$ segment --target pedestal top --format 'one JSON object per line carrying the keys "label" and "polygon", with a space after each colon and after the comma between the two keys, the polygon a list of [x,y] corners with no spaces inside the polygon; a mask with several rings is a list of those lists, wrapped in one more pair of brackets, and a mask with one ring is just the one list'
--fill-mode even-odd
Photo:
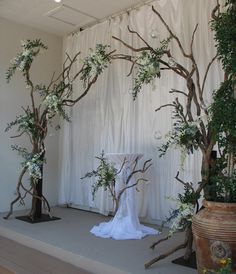
{"label": "pedestal top", "polygon": [[143,154],[139,153],[106,153],[105,156],[110,160],[116,163],[122,164],[124,161],[125,160],[130,163],[132,162],[133,163],[138,157],[138,160],[142,158],[143,156]]}

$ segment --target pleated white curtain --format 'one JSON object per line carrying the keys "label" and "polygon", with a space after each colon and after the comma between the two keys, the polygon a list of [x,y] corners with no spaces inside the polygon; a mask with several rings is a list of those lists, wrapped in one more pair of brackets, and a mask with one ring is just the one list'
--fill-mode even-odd
{"label": "pleated white curtain", "polygon": [[[60,204],[70,203],[79,207],[94,208],[105,215],[112,207],[110,196],[103,191],[99,191],[94,202],[91,193],[91,183],[80,181],[83,175],[97,166],[95,156],[100,154],[102,150],[108,153],[144,153],[143,159],[153,159],[153,166],[147,175],[149,183],[140,187],[141,191],[137,193],[139,215],[148,219],[160,220],[165,218],[173,204],[166,198],[175,196],[184,189],[174,178],[179,169],[181,179],[197,183],[200,179],[200,154],[191,155],[185,160],[184,170],[180,170],[180,151],[171,151],[163,158],[158,157],[158,148],[165,140],[165,135],[172,126],[172,113],[170,108],[155,112],[156,108],[173,100],[177,96],[167,92],[173,88],[185,91],[185,81],[170,72],[163,72],[161,79],[157,79],[152,85],[145,86],[135,102],[133,102],[131,93],[132,85],[132,79],[126,77],[130,69],[130,63],[123,61],[114,61],[101,76],[85,98],[76,105],[71,111],[72,123],[63,122],[60,137],[60,181],[59,200]],[[159,40],[166,38],[168,35],[166,30],[158,18],[152,11],[150,6],[144,6],[139,9],[99,24],[82,32],[65,39],[65,51],[72,55],[79,51],[85,56],[89,53],[89,48],[94,48],[97,43],[110,44],[111,48],[123,53],[130,52],[118,42],[111,38],[113,34],[136,47],[144,45],[134,36],[127,31],[127,25],[138,32],[154,47],[158,46]],[[199,25],[194,44],[194,54],[200,69],[202,79],[208,63],[215,54],[213,34],[209,29],[209,19],[216,0],[161,0],[153,3],[154,7],[159,10],[175,33],[179,36],[185,49],[189,49],[192,33],[197,22]],[[206,84],[207,99],[210,103],[211,93],[223,78],[219,63],[215,62],[211,69]],[[171,41],[170,47],[176,59],[184,66],[188,65],[181,55],[175,42]],[[81,91],[81,83],[76,83],[73,88],[78,95]],[[179,100],[184,101],[180,94]]]}

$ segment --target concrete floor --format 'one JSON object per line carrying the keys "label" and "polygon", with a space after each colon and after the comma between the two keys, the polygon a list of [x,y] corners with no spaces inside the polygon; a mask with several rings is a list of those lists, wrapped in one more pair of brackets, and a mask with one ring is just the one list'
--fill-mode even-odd
{"label": "concrete floor", "polygon": [[[32,224],[27,223],[14,219],[4,220],[0,214],[0,235],[11,239],[27,246],[38,250],[93,273],[98,274],[193,274],[197,274],[196,270],[172,264],[170,261],[182,255],[181,251],[158,263],[148,270],[144,270],[144,263],[177,244],[182,241],[183,235],[179,233],[169,241],[162,243],[158,250],[151,251],[149,247],[156,239],[165,235],[165,232],[157,236],[149,236],[141,240],[132,240],[118,241],[111,239],[105,239],[96,237],[89,232],[92,227],[104,221],[108,221],[111,218],[88,212],[73,209],[61,208],[53,208],[53,215],[62,218],[61,220],[44,223]],[[22,215],[22,212],[17,213],[17,215]],[[65,274],[70,273],[66,271]]]}
{"label": "concrete floor", "polygon": [[84,270],[78,268],[72,265],[40,252],[36,250],[25,246],[13,241],[6,238],[0,237],[0,274],[92,274]]}

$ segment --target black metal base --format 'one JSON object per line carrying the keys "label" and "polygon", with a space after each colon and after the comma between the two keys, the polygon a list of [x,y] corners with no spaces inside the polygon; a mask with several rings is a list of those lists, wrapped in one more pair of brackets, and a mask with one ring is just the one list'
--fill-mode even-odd
{"label": "black metal base", "polygon": [[29,216],[25,215],[27,216],[19,216],[15,217],[16,219],[27,222],[32,224],[37,223],[52,221],[58,220],[62,219],[60,218],[52,216],[51,218],[48,214],[43,214],[40,216],[42,217],[34,220],[32,220]]}
{"label": "black metal base", "polygon": [[196,257],[196,253],[194,251],[191,255],[189,260],[185,260],[184,257],[180,257],[172,261],[172,263],[187,267],[195,269],[197,269]]}

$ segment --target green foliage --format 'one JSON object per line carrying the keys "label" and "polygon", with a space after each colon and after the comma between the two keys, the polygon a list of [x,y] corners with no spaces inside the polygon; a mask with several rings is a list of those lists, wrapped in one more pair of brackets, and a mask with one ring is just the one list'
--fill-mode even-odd
{"label": "green foliage", "polygon": [[229,175],[227,171],[227,158],[223,157],[219,157],[221,158],[217,158],[215,162],[212,166],[210,172],[209,181],[206,187],[205,188],[205,198],[210,201],[221,202],[231,202],[235,203],[236,201],[236,170],[233,171],[233,174]]}
{"label": "green foliage", "polygon": [[70,118],[65,111],[63,107],[63,101],[57,91],[56,89],[55,91],[51,92],[46,96],[45,97],[43,102],[47,109],[47,119],[51,119],[57,114],[67,121],[69,122],[70,120]]}
{"label": "green foliage", "polygon": [[176,207],[170,213],[168,218],[163,222],[163,226],[166,224],[171,223],[171,224],[168,236],[170,237],[175,233],[179,231],[183,231],[189,227],[191,226],[192,221],[192,217],[194,213],[195,209],[195,206],[194,206],[196,202],[199,198],[199,196],[194,190],[191,183],[187,183],[184,187],[184,193],[179,193],[177,199],[170,199],[176,202]]}
{"label": "green foliage", "polygon": [[7,82],[9,82],[14,74],[15,74],[16,70],[18,70],[22,71],[24,77],[25,76],[26,78],[27,72],[29,70],[34,59],[39,53],[41,48],[42,49],[47,49],[47,47],[42,43],[40,39],[36,39],[31,41],[32,40],[21,41],[22,52],[17,54],[17,56],[11,61],[11,65],[9,69],[7,70],[6,75]]}
{"label": "green foliage", "polygon": [[215,32],[215,38],[217,50],[219,58],[222,62],[224,69],[228,75],[236,74],[236,0],[226,0],[226,11],[219,14],[211,23],[212,28]]}
{"label": "green foliage", "polygon": [[[207,198],[209,200],[220,202],[236,202],[236,172],[234,162],[230,163],[228,158],[232,157],[236,160],[236,100],[234,97],[233,83],[230,78],[222,83],[219,89],[214,92],[213,97],[213,102],[210,108],[211,121],[210,121],[209,125],[212,129],[213,135],[218,144],[219,149],[220,153],[220,157],[216,161],[210,172],[209,182],[206,188]],[[232,170],[229,172],[230,164]]]}
{"label": "green foliage", "polygon": [[210,116],[209,127],[211,131],[211,138],[216,142],[217,142],[220,154],[218,159],[212,164],[209,176],[209,182],[205,189],[205,198],[209,200],[220,202],[236,202],[236,172],[235,168],[236,152],[236,87],[235,77],[236,75],[236,0],[226,0],[225,9],[221,12],[216,13],[214,18],[211,22],[211,26],[215,33],[215,39],[219,61],[221,59],[223,68],[225,72],[226,79],[213,94],[213,102],[210,107]]}
{"label": "green foliage", "polygon": [[107,68],[107,67],[110,62],[110,57],[107,52],[108,45],[97,44],[95,50],[90,49],[91,52],[90,55],[83,60],[83,69],[80,80],[81,79],[84,83],[85,88],[87,84],[91,79],[91,78],[102,73],[105,68]]}
{"label": "green foliage", "polygon": [[188,121],[187,120],[185,116],[183,111],[183,107],[178,101],[174,101],[173,104],[174,108],[173,115],[174,122],[173,126],[173,130],[172,130],[166,135],[167,139],[166,143],[162,144],[162,145],[159,149],[160,154],[159,156],[161,157],[165,155],[169,148],[180,148],[183,154],[189,154],[194,152],[194,150],[197,150],[201,141],[201,135],[199,131],[199,121],[192,122]]}
{"label": "green foliage", "polygon": [[136,61],[137,61],[137,66],[136,64],[137,71],[136,76],[134,80],[133,95],[133,99],[135,100],[137,96],[138,92],[140,92],[141,89],[143,84],[148,84],[154,79],[157,77],[160,77],[160,63],[158,58],[156,58],[155,54],[151,52],[143,51]]}
{"label": "green foliage", "polygon": [[41,172],[43,164],[45,161],[43,154],[44,156],[44,151],[43,151],[40,153],[29,153],[26,148],[21,147],[16,145],[12,145],[12,149],[17,151],[18,153],[24,160],[25,161],[21,162],[21,166],[27,168],[28,172],[29,172],[29,176],[37,181],[37,180],[42,178],[42,172]]}
{"label": "green foliage", "polygon": [[200,198],[200,194],[197,194],[193,189],[192,183],[187,183],[184,187],[184,192],[183,194],[179,193],[178,196],[179,201],[182,203],[191,204],[195,204],[198,199]]}
{"label": "green foliage", "polygon": [[222,83],[220,88],[214,92],[213,97],[213,102],[210,108],[210,113],[211,117],[210,126],[212,128],[215,137],[219,144],[219,147],[222,148],[228,152],[236,152],[236,100],[234,96],[233,84],[231,80],[227,80]]}
{"label": "green foliage", "polygon": [[134,80],[133,95],[133,99],[135,100],[143,85],[144,84],[148,84],[157,77],[159,78],[161,76],[160,69],[160,61],[165,51],[167,50],[170,39],[169,37],[168,39],[164,40],[161,41],[161,44],[159,48],[155,49],[155,51],[142,51],[140,55],[135,59],[135,64],[136,71]]}
{"label": "green foliage", "polygon": [[18,131],[20,135],[22,132],[29,133],[31,136],[36,137],[38,133],[38,130],[35,125],[35,119],[34,115],[29,108],[26,109],[22,109],[24,110],[24,114],[16,117],[16,119],[7,125],[7,127],[5,130],[6,132],[13,128],[11,127],[17,126],[17,133]]}
{"label": "green foliage", "polygon": [[92,189],[93,200],[95,197],[95,195],[99,188],[103,187],[105,191],[106,190],[109,188],[113,188],[115,185],[116,180],[117,170],[112,163],[111,163],[104,157],[104,153],[103,151],[100,157],[95,157],[99,160],[99,164],[96,170],[94,170],[85,174],[86,175],[80,179],[82,179],[94,177],[96,178],[96,180],[93,184]]}

